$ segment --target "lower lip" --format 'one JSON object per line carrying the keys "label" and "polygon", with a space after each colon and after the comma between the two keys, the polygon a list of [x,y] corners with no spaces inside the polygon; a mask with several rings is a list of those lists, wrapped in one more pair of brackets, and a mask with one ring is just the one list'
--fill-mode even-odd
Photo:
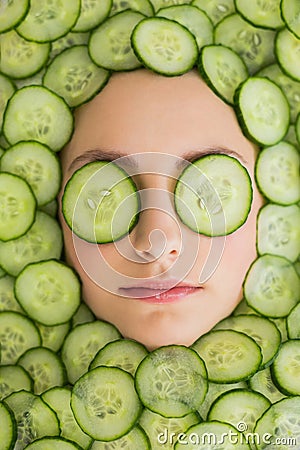
{"label": "lower lip", "polygon": [[180,286],[181,287],[175,287],[165,291],[156,291],[152,289],[140,288],[126,288],[120,289],[120,293],[125,296],[137,300],[144,301],[142,302],[161,304],[172,303],[180,300],[187,296],[199,291],[200,288]]}

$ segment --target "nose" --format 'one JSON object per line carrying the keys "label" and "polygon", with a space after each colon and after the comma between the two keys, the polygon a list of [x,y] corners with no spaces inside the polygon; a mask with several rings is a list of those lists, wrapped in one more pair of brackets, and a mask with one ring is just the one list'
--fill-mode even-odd
{"label": "nose", "polygon": [[156,261],[162,265],[167,265],[171,264],[176,260],[183,250],[182,243],[181,231],[178,220],[176,217],[173,205],[172,196],[168,191],[160,189],[145,189],[140,191],[141,201],[141,210],[139,220],[136,226],[131,233],[130,240],[136,254],[145,262],[151,262]]}

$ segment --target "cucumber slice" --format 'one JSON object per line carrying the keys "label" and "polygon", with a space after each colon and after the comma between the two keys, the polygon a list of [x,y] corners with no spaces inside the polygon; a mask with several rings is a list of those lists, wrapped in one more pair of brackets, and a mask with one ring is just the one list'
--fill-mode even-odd
{"label": "cucumber slice", "polygon": [[292,339],[283,343],[275,360],[271,368],[272,377],[275,383],[278,387],[280,391],[287,395],[300,395],[300,380],[299,376],[300,366],[300,341],[297,339]]}
{"label": "cucumber slice", "polygon": [[[199,423],[201,419],[197,413],[190,413],[183,417],[177,418],[166,418],[145,408],[138,422],[148,435],[151,445],[151,450],[161,450],[163,444],[163,448],[167,450],[173,450],[176,442],[176,437],[181,433],[185,433],[188,428]],[[174,442],[171,443],[165,438],[170,436],[172,432],[175,437]]]}
{"label": "cucumber slice", "polygon": [[11,393],[21,391],[21,390],[32,391],[33,387],[33,382],[31,378],[27,372],[21,366],[15,365],[4,365],[0,367],[0,397],[1,401],[10,395]]}
{"label": "cucumber slice", "polygon": [[46,146],[34,141],[29,141],[25,142],[20,142],[7,150],[1,159],[0,165],[1,170],[15,174],[26,180],[31,187],[36,198],[38,206],[43,205],[55,199],[60,188],[61,178],[61,171],[60,162],[56,155]]}
{"label": "cucumber slice", "polygon": [[52,326],[46,326],[41,324],[37,322],[36,324],[38,328],[41,335],[42,341],[42,346],[54,351],[54,352],[58,352],[62,346],[65,339],[71,327],[70,322],[65,323],[60,325]]}
{"label": "cucumber slice", "polygon": [[275,83],[268,79],[259,77],[251,77],[241,84],[235,95],[235,102],[237,111],[237,115],[241,126],[245,134],[257,143],[266,146],[275,144],[282,140],[287,133],[290,121],[290,114],[289,105],[285,96],[282,91]]}
{"label": "cucumber slice", "polygon": [[290,77],[285,74],[281,69],[278,64],[272,64],[259,71],[256,75],[260,77],[264,77],[268,78],[277,84],[282,90],[286,96],[289,103],[291,115],[291,122],[295,123],[297,116],[300,111],[300,82],[295,81]]}
{"label": "cucumber slice", "polygon": [[300,7],[299,2],[296,1],[298,0],[281,0],[280,4],[281,10],[281,14],[284,22],[287,28],[299,38],[300,38],[300,22],[299,18],[300,14]]}
{"label": "cucumber slice", "polygon": [[29,8],[29,0],[13,0],[9,1],[5,1],[1,2],[0,15],[0,34],[11,29],[18,25],[23,19],[27,13]]}
{"label": "cucumber slice", "polygon": [[278,390],[274,383],[271,375],[271,371],[270,367],[268,367],[259,371],[255,374],[248,380],[249,386],[253,391],[256,391],[262,394],[269,399],[272,404],[284,398],[286,396]]}
{"label": "cucumber slice", "polygon": [[227,47],[220,45],[211,45],[203,48],[200,54],[198,66],[201,75],[211,89],[227,103],[234,104],[234,94],[239,85],[248,78],[248,70],[242,58],[235,52]]}
{"label": "cucumber slice", "polygon": [[236,158],[222,154],[204,156],[186,167],[177,182],[175,189],[175,207],[176,211],[183,223],[196,232],[209,236],[219,236],[232,233],[244,224],[250,211],[252,200],[252,188],[250,176],[247,171]]}
{"label": "cucumber slice", "polygon": [[50,260],[30,264],[26,266],[16,279],[15,288],[15,294],[21,305],[31,318],[45,325],[57,325],[68,322],[79,306],[80,302],[81,286],[78,278],[74,271],[63,263],[55,260]]}
{"label": "cucumber slice", "polygon": [[155,12],[156,12],[162,8],[175,5],[190,4],[191,2],[191,0],[151,0],[151,2],[154,8]]}
{"label": "cucumber slice", "polygon": [[247,0],[235,0],[235,5],[236,9],[244,18],[255,26],[265,28],[276,29],[284,26],[281,16],[280,6],[280,2],[277,0],[256,0],[251,2],[251,3]]}
{"label": "cucumber slice", "polygon": [[154,17],[142,20],[134,29],[131,38],[131,44],[138,58],[147,68],[166,76],[178,76],[192,69],[196,63],[198,55],[198,48],[196,40],[192,33],[185,27],[174,21],[160,17]]}
{"label": "cucumber slice", "polygon": [[130,39],[132,31],[134,28],[145,16],[141,13],[129,10],[125,10],[111,17],[92,32],[89,42],[89,52],[93,61],[99,66],[109,70],[122,71],[132,70],[141,66],[131,47]]}
{"label": "cucumber slice", "polygon": [[98,441],[94,441],[89,450],[113,450],[118,449],[143,450],[153,450],[153,447],[150,447],[149,440],[143,429],[136,425],[131,431],[124,436],[116,440],[110,442]]}
{"label": "cucumber slice", "polygon": [[63,242],[61,229],[57,221],[41,211],[37,211],[35,222],[27,233],[21,237],[7,242],[0,242],[0,263],[7,273],[13,276],[18,276],[25,267],[26,266],[31,263],[61,257]]}
{"label": "cucumber slice", "polygon": [[251,75],[256,72],[263,66],[273,63],[275,58],[274,51],[274,42],[275,32],[271,30],[266,30],[255,27],[246,21],[238,14],[233,14],[226,17],[218,23],[215,29],[215,44],[221,44],[230,48],[240,55],[245,62]]}
{"label": "cucumber slice", "polygon": [[100,349],[90,365],[89,369],[95,368],[101,365],[110,366],[115,366],[120,368],[128,372],[133,376],[134,376],[138,366],[143,358],[147,356],[148,352],[144,346],[140,343],[126,339],[120,339],[106,344],[104,348]]}
{"label": "cucumber slice", "polygon": [[219,383],[208,382],[208,390],[205,398],[203,402],[198,409],[200,416],[205,420],[207,420],[208,413],[213,403],[222,393],[236,389],[243,389],[247,388],[247,384],[245,380],[240,382],[223,384]]}
{"label": "cucumber slice", "polygon": [[257,248],[260,255],[267,253],[285,257],[294,263],[300,254],[300,209],[298,205],[284,206],[268,204],[261,209],[258,216],[257,227]]}
{"label": "cucumber slice", "polygon": [[16,89],[15,85],[12,82],[9,78],[1,74],[0,75],[0,132],[2,127],[3,121],[3,116],[8,102],[14,93]]}
{"label": "cucumber slice", "polygon": [[274,323],[265,318],[254,315],[240,315],[238,316],[232,316],[225,319],[218,323],[215,329],[230,329],[241,332],[254,339],[261,349],[263,358],[261,365],[261,369],[271,364],[278,352],[281,342],[281,335]]}
{"label": "cucumber slice", "polygon": [[283,71],[289,76],[297,81],[300,81],[299,56],[300,43],[298,38],[286,28],[281,29],[276,36],[275,45],[275,50],[278,63]]}
{"label": "cucumber slice", "polygon": [[176,5],[169,7],[160,9],[157,13],[155,17],[163,17],[167,19],[173,20],[184,26],[193,34],[196,39],[199,51],[203,46],[208,45],[213,43],[213,25],[210,19],[205,13],[195,6],[187,5]]}
{"label": "cucumber slice", "polygon": [[0,280],[0,311],[8,311],[24,313],[24,312],[14,295],[14,287],[15,279],[12,277],[8,275],[4,275]]}
{"label": "cucumber slice", "polygon": [[53,60],[48,67],[43,79],[43,84],[51,90],[62,97],[70,107],[76,107],[86,102],[96,95],[105,85],[109,78],[110,74],[107,70],[100,68],[93,63],[89,56],[87,46],[82,45],[73,47],[65,50],[57,56]]}
{"label": "cucumber slice", "polygon": [[75,24],[79,17],[81,4],[80,0],[30,0],[30,8],[25,18],[17,28],[17,32],[26,39],[38,42],[44,42],[53,41],[68,33]]}
{"label": "cucumber slice", "polygon": [[245,425],[245,429],[249,432],[253,432],[253,430],[257,421],[266,410],[270,407],[271,403],[266,397],[259,393],[250,391],[246,389],[235,389],[222,394],[216,399],[211,408],[208,415],[208,421],[215,421],[227,422],[232,425],[235,426],[241,422]]}
{"label": "cucumber slice", "polygon": [[261,365],[262,360],[262,356],[260,348],[252,338],[247,336],[243,333],[231,330],[213,330],[199,338],[192,346],[192,347],[200,356],[203,359],[208,372],[208,380],[217,383],[233,383],[245,380],[249,378],[258,370]]}
{"label": "cucumber slice", "polygon": [[1,72],[15,79],[20,79],[32,76],[41,70],[46,63],[48,59],[50,51],[50,43],[37,43],[28,41],[21,37],[16,31],[13,30],[0,36],[0,50],[1,52],[0,67]]}
{"label": "cucumber slice", "polygon": [[133,377],[128,373],[118,368],[99,367],[90,371],[79,379],[75,384],[72,391],[71,402],[71,406],[75,417],[82,430],[92,437],[93,439],[107,441],[115,440],[129,432],[133,427],[141,414],[142,408],[139,398],[135,390]]}
{"label": "cucumber slice", "polygon": [[119,12],[129,9],[139,12],[146,16],[153,16],[154,14],[154,10],[152,4],[149,0],[112,0],[112,6],[111,10],[110,15],[114,15]]}
{"label": "cucumber slice", "polygon": [[203,422],[188,429],[186,435],[180,437],[180,441],[175,444],[174,450],[236,450],[237,448],[240,450],[250,450],[250,446],[247,442],[243,434],[239,432],[236,428],[229,424],[216,421],[212,421],[210,422]]}
{"label": "cucumber slice", "polygon": [[212,21],[215,26],[224,18],[229,15],[234,14],[235,10],[234,0],[193,0],[192,5],[197,7],[205,12]]}
{"label": "cucumber slice", "polygon": [[16,441],[17,435],[16,430],[17,432],[16,422],[13,414],[9,407],[2,403],[0,403],[0,412],[1,434],[1,450],[9,450],[13,449]]}
{"label": "cucumber slice", "polygon": [[90,449],[90,447],[92,440],[88,435],[83,432],[76,421],[74,416],[70,405],[71,399],[71,390],[67,388],[63,387],[55,387],[47,391],[42,394],[42,398],[56,413],[58,418],[61,431],[60,435],[64,438],[72,440],[78,444],[84,449]]}
{"label": "cucumber slice", "polygon": [[29,392],[23,391],[19,392],[13,393],[4,400],[4,404],[5,402],[13,412],[17,423],[17,432],[18,438],[14,450],[22,450],[33,441],[44,436],[59,436],[59,426],[57,418],[53,410],[48,407],[42,400],[40,397]]}
{"label": "cucumber slice", "polygon": [[72,29],[72,32],[85,32],[91,30],[97,26],[107,18],[111,10],[112,4],[112,0],[86,0],[82,2],[81,7],[80,14],[77,20],[75,25]]}
{"label": "cucumber slice", "polygon": [[260,190],[265,197],[272,202],[283,205],[288,205],[299,202],[300,198],[300,177],[299,173],[300,163],[300,158],[298,150],[291,144],[283,141],[278,144],[264,149],[260,152],[256,161],[255,174],[257,184]]}
{"label": "cucumber slice", "polygon": [[300,280],[292,264],[286,259],[282,257],[271,255],[264,255],[255,260],[251,266],[246,276],[244,283],[244,294],[249,305],[263,315],[276,318],[287,316],[299,300],[300,292]]}
{"label": "cucumber slice", "polygon": [[116,328],[111,324],[98,320],[92,322],[78,325],[69,333],[64,342],[62,349],[62,358],[67,370],[68,378],[73,385],[83,374],[87,372],[90,364],[99,350],[105,346],[109,342],[120,339],[120,334]]}
{"label": "cucumber slice", "polygon": [[297,442],[299,442],[300,430],[299,417],[300,397],[296,396],[282,400],[272,405],[262,416],[257,423],[254,432],[258,434],[258,436],[269,436],[267,443],[265,438],[256,444],[257,450],[261,450],[265,449],[267,444],[270,446],[272,442],[281,442],[282,444],[276,447],[280,449],[290,449],[291,450],[297,448]]}
{"label": "cucumber slice", "polygon": [[26,447],[27,450],[82,450],[82,448],[73,441],[67,440],[63,438],[59,437],[44,437],[33,442]]}
{"label": "cucumber slice", "polygon": [[145,407],[165,417],[182,417],[189,413],[196,411],[204,399],[207,389],[206,369],[204,363],[196,352],[192,349],[178,345],[171,345],[158,348],[145,357],[138,367],[135,378],[135,386],[141,400]]}
{"label": "cucumber slice", "polygon": [[21,178],[10,173],[0,172],[0,207],[1,211],[0,232],[0,240],[4,241],[8,241],[12,239],[16,239],[25,234],[30,228],[34,222],[36,211],[36,200],[32,190],[27,182]]}
{"label": "cucumber slice", "polygon": [[38,395],[55,386],[63,386],[66,382],[66,374],[64,366],[59,356],[51,350],[43,347],[36,347],[28,350],[22,354],[17,363],[27,371],[33,380],[33,392]]}
{"label": "cucumber slice", "polygon": [[62,200],[62,211],[68,225],[77,236],[89,242],[106,243],[118,240],[131,231],[137,221],[139,209],[139,198],[137,194],[137,189],[133,181],[124,170],[112,162],[99,161],[87,164],[74,173],[66,185]]}
{"label": "cucumber slice", "polygon": [[41,86],[26,86],[15,93],[10,100],[5,112],[4,119],[3,131],[8,141],[12,145],[24,140],[28,141],[35,140],[50,147],[54,151],[59,151],[69,140],[73,131],[73,118],[72,114],[64,100],[46,88]]}
{"label": "cucumber slice", "polygon": [[21,355],[28,349],[41,345],[41,336],[35,324],[27,317],[19,313],[10,311],[0,312],[0,329],[1,351],[1,364],[15,364]]}
{"label": "cucumber slice", "polygon": [[297,304],[291,311],[287,318],[287,326],[288,338],[291,339],[300,339],[300,304]]}

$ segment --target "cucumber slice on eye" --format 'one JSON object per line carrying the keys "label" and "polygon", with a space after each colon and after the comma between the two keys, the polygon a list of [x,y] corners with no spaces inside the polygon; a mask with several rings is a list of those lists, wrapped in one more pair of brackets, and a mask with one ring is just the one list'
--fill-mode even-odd
{"label": "cucumber slice on eye", "polygon": [[70,107],[76,107],[86,102],[96,95],[105,85],[109,79],[110,73],[106,70],[95,65],[89,56],[87,46],[83,45],[66,49],[55,58],[48,67],[43,79],[43,85],[62,97]]}
{"label": "cucumber slice on eye", "polygon": [[219,236],[229,234],[233,232],[243,225],[247,218],[250,211],[252,200],[252,188],[250,176],[245,168],[241,165],[237,159],[223,154],[204,156],[192,164],[188,165],[179,178],[175,188],[175,205],[176,211],[183,223],[196,232],[209,236]]}
{"label": "cucumber slice on eye", "polygon": [[29,8],[29,0],[12,0],[8,1],[1,1],[0,10],[0,34],[11,29],[20,23],[23,19],[27,13]]}
{"label": "cucumber slice on eye", "polygon": [[36,211],[36,200],[32,190],[26,181],[15,175],[1,171],[0,176],[0,240],[5,241],[18,238],[26,233],[34,223]]}
{"label": "cucumber slice on eye", "polygon": [[220,45],[210,45],[204,47],[201,52],[198,66],[200,73],[212,90],[226,102],[230,104],[234,104],[234,94],[239,85],[248,78],[248,70],[244,62],[240,56],[232,50],[227,47]]}
{"label": "cucumber slice on eye", "polygon": [[75,384],[72,391],[71,402],[71,406],[76,420],[84,432],[96,440],[111,441],[123,436],[132,429],[140,415],[142,410],[142,406],[134,387],[134,379],[130,374],[118,368],[112,367],[110,368],[102,366],[94,369],[81,377]]}
{"label": "cucumber slice on eye", "polygon": [[26,312],[35,320],[45,325],[52,326],[68,322],[79,306],[80,302],[81,286],[78,278],[74,271],[63,263],[55,260],[49,260],[28,264],[18,276],[15,283],[15,293],[18,300]]}
{"label": "cucumber slice on eye", "polygon": [[7,150],[1,159],[0,163],[1,171],[9,172],[13,174],[17,175],[26,180],[31,187],[37,200],[38,206],[44,205],[55,199],[60,188],[61,178],[61,169],[60,162],[57,156],[46,146],[34,141],[27,141],[18,143]]}
{"label": "cucumber slice on eye", "polygon": [[80,0],[30,0],[30,8],[25,18],[17,28],[18,33],[26,39],[38,42],[46,42],[55,40],[68,33],[75,24],[79,16],[81,4]]}
{"label": "cucumber slice on eye", "polygon": [[120,239],[132,230],[137,221],[139,209],[139,199],[136,187],[133,181],[125,171],[112,162],[101,161],[88,164],[76,171],[68,182],[65,188],[62,200],[62,211],[68,225],[77,236],[89,242],[105,243],[114,241]]}
{"label": "cucumber slice on eye", "polygon": [[1,72],[13,78],[18,79],[26,78],[32,76],[41,70],[46,63],[48,59],[50,51],[50,43],[41,43],[31,42],[21,37],[16,31],[13,30],[0,36],[0,50],[1,52],[0,67]]}
{"label": "cucumber slice on eye", "polygon": [[257,247],[259,255],[266,254],[272,254],[285,257],[294,263],[300,254],[300,209],[298,205],[284,206],[272,204],[266,204],[259,212],[257,223]]}
{"label": "cucumber slice on eye", "polygon": [[300,280],[291,262],[282,257],[271,255],[264,255],[255,260],[251,266],[246,276],[244,284],[244,294],[248,304],[262,315],[277,318],[287,316],[299,300],[300,292]]}
{"label": "cucumber slice on eye", "polygon": [[192,346],[192,347],[200,356],[204,361],[208,374],[208,380],[217,383],[233,383],[245,380],[251,377],[258,370],[261,365],[262,359],[261,349],[254,340],[243,333],[232,330],[213,330],[199,338]]}
{"label": "cucumber slice on eye", "polygon": [[175,21],[159,17],[143,19],[134,29],[131,38],[132,46],[137,56],[147,68],[166,76],[178,76],[192,69],[196,63],[198,55],[198,46],[195,38],[189,30]]}
{"label": "cucumber slice on eye", "polygon": [[4,117],[3,132],[8,142],[12,145],[24,140],[28,141],[35,140],[50,147],[54,151],[59,151],[69,140],[73,131],[73,117],[71,112],[64,100],[46,88],[41,86],[26,86],[15,93],[11,98],[6,109]]}
{"label": "cucumber slice on eye", "polygon": [[272,202],[283,205],[289,205],[300,201],[300,176],[299,172],[300,164],[300,158],[299,153],[296,147],[283,141],[278,144],[270,147],[265,148],[260,152],[256,161],[255,174],[258,187],[265,197]]}
{"label": "cucumber slice on eye", "polygon": [[290,112],[289,105],[285,96],[282,91],[275,83],[268,79],[259,77],[251,77],[241,84],[235,95],[235,102],[239,121],[244,133],[257,143],[266,146],[276,144],[284,138],[288,130],[290,122]]}
{"label": "cucumber slice on eye", "polygon": [[111,17],[105,21],[97,28],[92,33],[89,42],[89,52],[92,59],[97,65],[106,69],[116,71],[124,71],[136,69],[141,66],[132,49],[130,39],[132,31],[135,27],[145,16],[137,11],[125,10]]}
{"label": "cucumber slice on eye", "polygon": [[135,378],[135,386],[141,400],[145,407],[165,417],[182,417],[192,412],[196,411],[204,399],[207,391],[207,375],[205,366],[202,360],[199,356],[193,349],[178,345],[170,345],[158,348],[145,357],[138,367]]}

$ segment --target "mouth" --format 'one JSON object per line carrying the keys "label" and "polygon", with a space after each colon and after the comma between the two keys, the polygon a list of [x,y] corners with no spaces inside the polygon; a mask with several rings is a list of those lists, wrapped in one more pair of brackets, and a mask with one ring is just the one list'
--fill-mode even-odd
{"label": "mouth", "polygon": [[156,283],[135,286],[123,287],[119,288],[120,295],[145,302],[150,303],[159,304],[163,304],[175,302],[184,299],[184,298],[202,290],[203,290],[203,286],[197,286],[190,284],[177,284],[173,281],[172,283],[166,283],[162,284]]}

